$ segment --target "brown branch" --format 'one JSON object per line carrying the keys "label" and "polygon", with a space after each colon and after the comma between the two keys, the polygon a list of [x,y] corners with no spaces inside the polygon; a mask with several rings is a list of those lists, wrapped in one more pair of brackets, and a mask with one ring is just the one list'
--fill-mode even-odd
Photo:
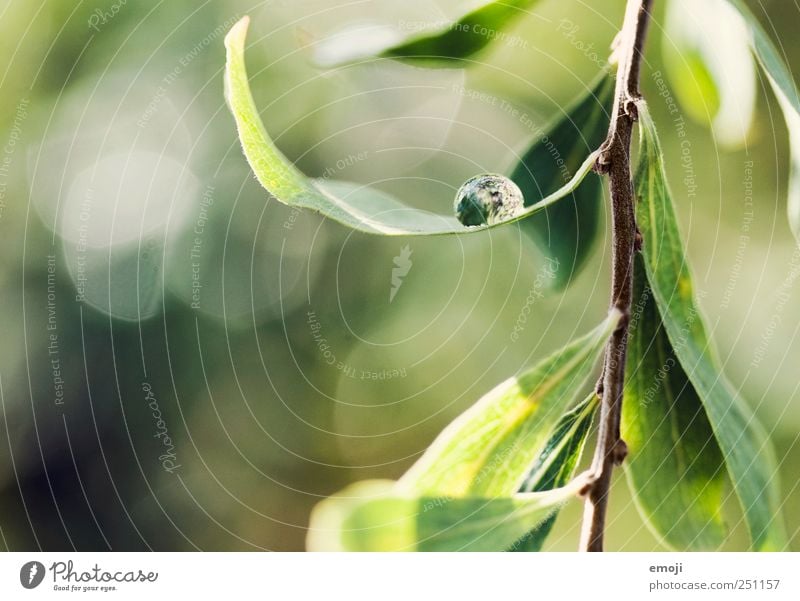
{"label": "brown branch", "polygon": [[583,529],[581,534],[580,551],[602,551],[607,505],[612,473],[615,466],[621,464],[627,453],[627,447],[620,437],[620,419],[625,367],[629,314],[632,301],[633,257],[640,243],[634,215],[634,194],[632,182],[630,154],[633,126],[637,118],[636,101],[639,97],[639,76],[643,49],[653,0],[628,0],[624,23],[617,42],[618,69],[614,104],[608,136],[601,150],[595,169],[600,173],[608,175],[611,200],[612,226],[612,284],[611,307],[622,312],[622,318],[607,347],[602,377],[597,387],[602,399],[597,445],[590,472],[590,482],[585,491],[586,496]]}

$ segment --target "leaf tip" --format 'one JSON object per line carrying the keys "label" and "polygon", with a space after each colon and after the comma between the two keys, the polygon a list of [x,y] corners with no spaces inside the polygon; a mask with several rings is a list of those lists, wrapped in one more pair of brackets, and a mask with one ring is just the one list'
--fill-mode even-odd
{"label": "leaf tip", "polygon": [[239,49],[243,48],[248,29],[250,22],[250,17],[247,14],[234,24],[226,35],[224,40],[225,46],[229,51],[233,49]]}

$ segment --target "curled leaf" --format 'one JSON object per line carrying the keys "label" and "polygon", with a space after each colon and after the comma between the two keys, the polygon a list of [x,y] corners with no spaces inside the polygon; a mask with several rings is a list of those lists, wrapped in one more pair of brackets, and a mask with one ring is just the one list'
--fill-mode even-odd
{"label": "curled leaf", "polygon": [[364,186],[345,182],[313,180],[308,178],[282,155],[268,135],[259,115],[249,87],[244,58],[244,45],[249,19],[245,17],[232,27],[225,39],[227,54],[225,77],[226,99],[236,122],[240,140],[246,157],[259,182],[277,200],[289,206],[313,210],[351,228],[369,233],[393,236],[463,234],[483,231],[490,228],[515,222],[537,213],[571,193],[591,170],[596,157],[596,152],[587,157],[570,181],[564,183],[561,187],[506,219],[480,226],[465,227],[453,216],[446,216],[408,206],[389,195]]}

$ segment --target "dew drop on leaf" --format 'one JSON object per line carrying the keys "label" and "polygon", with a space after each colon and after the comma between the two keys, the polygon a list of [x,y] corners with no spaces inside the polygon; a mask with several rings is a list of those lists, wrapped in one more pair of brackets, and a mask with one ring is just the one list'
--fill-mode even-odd
{"label": "dew drop on leaf", "polygon": [[524,203],[522,192],[514,182],[505,176],[497,174],[483,174],[472,177],[461,186],[456,195],[454,206],[456,216],[461,223],[466,226],[475,226],[502,222],[517,215],[523,208]]}

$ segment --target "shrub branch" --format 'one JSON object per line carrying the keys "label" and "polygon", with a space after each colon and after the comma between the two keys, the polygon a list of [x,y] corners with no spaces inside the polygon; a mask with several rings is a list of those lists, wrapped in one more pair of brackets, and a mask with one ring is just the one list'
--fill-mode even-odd
{"label": "shrub branch", "polygon": [[623,313],[619,326],[610,339],[606,350],[602,377],[598,384],[598,393],[602,399],[597,444],[589,475],[589,482],[583,491],[586,498],[580,551],[602,551],[608,498],[613,468],[624,460],[628,450],[620,435],[620,424],[628,329],[633,290],[633,259],[642,242],[635,223],[634,200],[630,154],[633,127],[637,117],[636,101],[640,98],[639,79],[644,44],[653,0],[628,0],[623,26],[615,42],[615,53],[618,63],[614,105],[608,135],[603,145],[595,168],[597,172],[608,176],[611,201],[612,227],[612,290],[610,307]]}

